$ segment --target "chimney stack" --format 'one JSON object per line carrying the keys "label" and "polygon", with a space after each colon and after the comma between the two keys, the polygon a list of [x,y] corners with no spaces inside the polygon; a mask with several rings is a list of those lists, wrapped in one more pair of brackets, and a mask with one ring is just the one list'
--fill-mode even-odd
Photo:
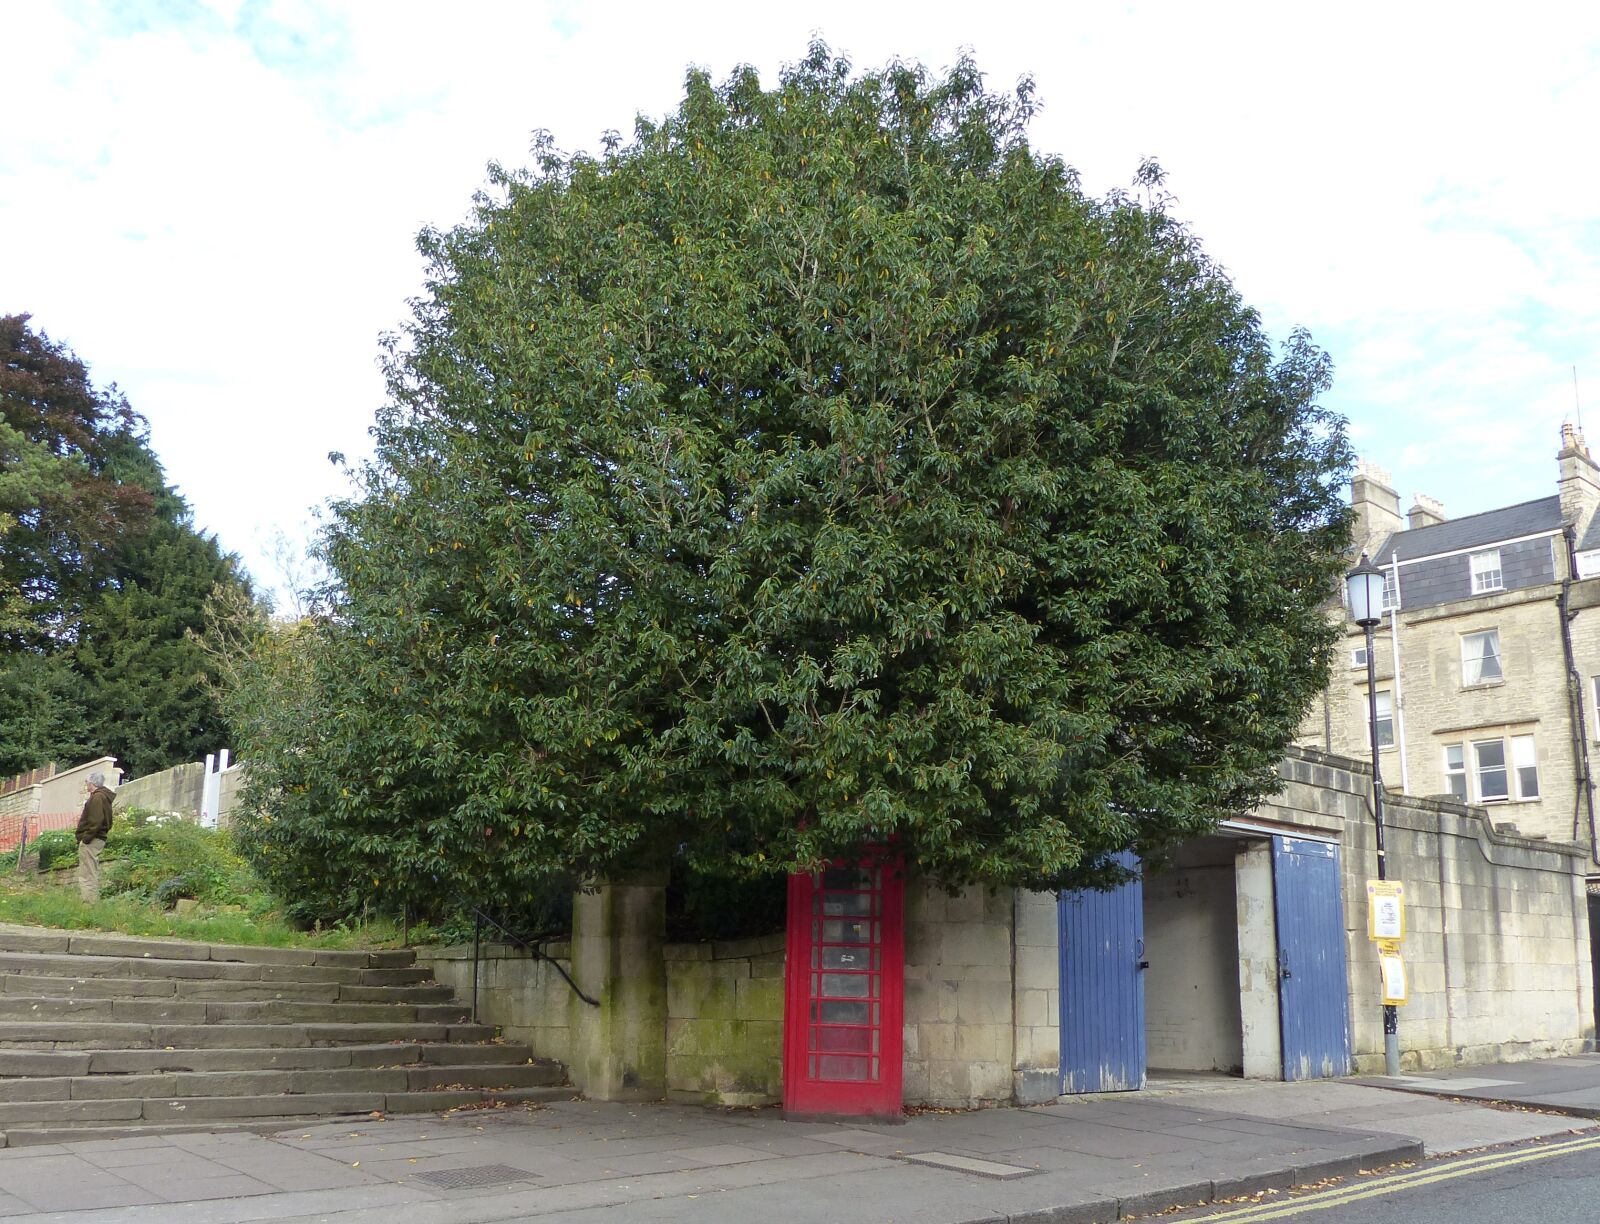
{"label": "chimney stack", "polygon": [[1558,455],[1560,507],[1563,521],[1573,525],[1577,538],[1581,540],[1600,502],[1600,470],[1591,458],[1581,430],[1569,422],[1562,425],[1562,447]]}
{"label": "chimney stack", "polygon": [[1446,521],[1443,504],[1435,499],[1419,493],[1408,513],[1409,528],[1413,529],[1435,525]]}
{"label": "chimney stack", "polygon": [[1355,550],[1372,554],[1372,550],[1389,535],[1403,529],[1398,493],[1394,490],[1392,477],[1384,470],[1361,459],[1351,482],[1351,504],[1353,513],[1352,540]]}

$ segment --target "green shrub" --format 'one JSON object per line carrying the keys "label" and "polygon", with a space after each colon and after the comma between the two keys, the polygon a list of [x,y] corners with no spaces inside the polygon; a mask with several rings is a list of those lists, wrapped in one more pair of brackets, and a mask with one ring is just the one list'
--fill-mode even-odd
{"label": "green shrub", "polygon": [[74,832],[69,829],[45,830],[29,843],[31,848],[38,856],[39,870],[44,871],[73,866],[77,863],[77,844]]}
{"label": "green shrub", "polygon": [[262,886],[252,870],[234,851],[226,832],[204,828],[183,819],[115,827],[104,854],[108,864],[104,886],[105,893],[155,902],[168,908],[180,897],[190,897],[212,905],[247,905],[253,900],[261,900]]}

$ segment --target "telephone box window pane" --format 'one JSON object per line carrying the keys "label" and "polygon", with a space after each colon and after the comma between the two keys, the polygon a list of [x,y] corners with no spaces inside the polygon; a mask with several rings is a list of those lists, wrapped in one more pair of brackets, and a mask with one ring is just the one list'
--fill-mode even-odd
{"label": "telephone box window pane", "polygon": [[816,1048],[828,1052],[867,1054],[877,1053],[877,1030],[862,1028],[818,1028],[813,1031]]}
{"label": "telephone box window pane", "polygon": [[863,944],[874,942],[871,923],[834,920],[822,922],[821,940],[826,943]]}
{"label": "telephone box window pane", "polygon": [[823,974],[820,993],[823,996],[841,998],[867,998],[872,993],[869,988],[871,975],[846,973]]}
{"label": "telephone box window pane", "polygon": [[875,872],[871,869],[861,868],[834,867],[824,871],[822,878],[822,888],[828,890],[861,890],[870,889],[876,886]]}
{"label": "telephone box window pane", "polygon": [[[825,969],[840,969],[861,970],[869,967],[869,954],[867,950],[859,947],[840,947],[824,946],[821,950],[821,967]],[[873,953],[871,959],[875,968],[876,953]],[[813,966],[817,965],[814,959]]]}
{"label": "telephone box window pane", "polygon": [[820,893],[818,899],[822,913],[829,916],[867,916],[873,914],[874,893]]}
{"label": "telephone box window pane", "polygon": [[863,1025],[876,1022],[875,1006],[864,1002],[856,1002],[829,1000],[823,1000],[813,1004],[813,1022],[840,1024]]}
{"label": "telephone box window pane", "polygon": [[872,1077],[867,1058],[838,1055],[823,1055],[818,1058],[819,1070],[819,1078],[850,1081],[865,1081]]}

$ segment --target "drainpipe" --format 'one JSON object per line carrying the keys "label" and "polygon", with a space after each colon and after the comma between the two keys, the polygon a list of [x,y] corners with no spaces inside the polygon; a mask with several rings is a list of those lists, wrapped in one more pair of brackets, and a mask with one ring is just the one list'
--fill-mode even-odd
{"label": "drainpipe", "polygon": [[1401,675],[1401,662],[1398,625],[1398,613],[1401,608],[1401,599],[1398,552],[1391,553],[1391,568],[1395,601],[1389,613],[1390,620],[1393,672],[1393,699],[1396,730],[1396,745],[1400,768],[1402,793],[1410,794]]}
{"label": "drainpipe", "polygon": [[1592,861],[1600,863],[1600,843],[1597,843],[1595,802],[1591,784],[1588,739],[1585,723],[1582,682],[1576,663],[1570,624],[1577,614],[1570,610],[1570,594],[1572,583],[1576,576],[1576,545],[1574,524],[1568,523],[1563,526],[1563,538],[1566,546],[1567,562],[1558,599],[1558,610],[1567,676],[1570,723],[1573,733],[1576,780],[1580,798],[1574,805],[1574,841],[1578,835],[1581,814],[1585,806],[1587,811],[1588,839]]}

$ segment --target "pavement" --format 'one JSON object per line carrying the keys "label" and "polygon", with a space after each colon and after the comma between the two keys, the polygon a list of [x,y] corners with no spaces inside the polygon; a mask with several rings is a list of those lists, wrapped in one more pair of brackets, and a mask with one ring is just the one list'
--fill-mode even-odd
{"label": "pavement", "polygon": [[1391,1077],[1366,1077],[1355,1082],[1365,1085],[1460,1100],[1496,1102],[1517,1107],[1547,1111],[1582,1118],[1600,1118],[1600,1053],[1524,1062],[1477,1065]]}
{"label": "pavement", "polygon": [[855,1125],[786,1121],[775,1111],[561,1101],[545,1105],[312,1125],[272,1134],[192,1133],[0,1150],[0,1217],[8,1224],[238,1224],[250,1221],[331,1224],[475,1224],[515,1220],[576,1222],[757,1220],[969,1224],[1105,1221],[1349,1175],[1439,1152],[1566,1133],[1575,1120],[1342,1081],[1299,1084],[1259,1083],[1211,1077],[1157,1077],[1145,1093],[1073,1098],[1047,1107],[913,1115],[901,1124]]}

